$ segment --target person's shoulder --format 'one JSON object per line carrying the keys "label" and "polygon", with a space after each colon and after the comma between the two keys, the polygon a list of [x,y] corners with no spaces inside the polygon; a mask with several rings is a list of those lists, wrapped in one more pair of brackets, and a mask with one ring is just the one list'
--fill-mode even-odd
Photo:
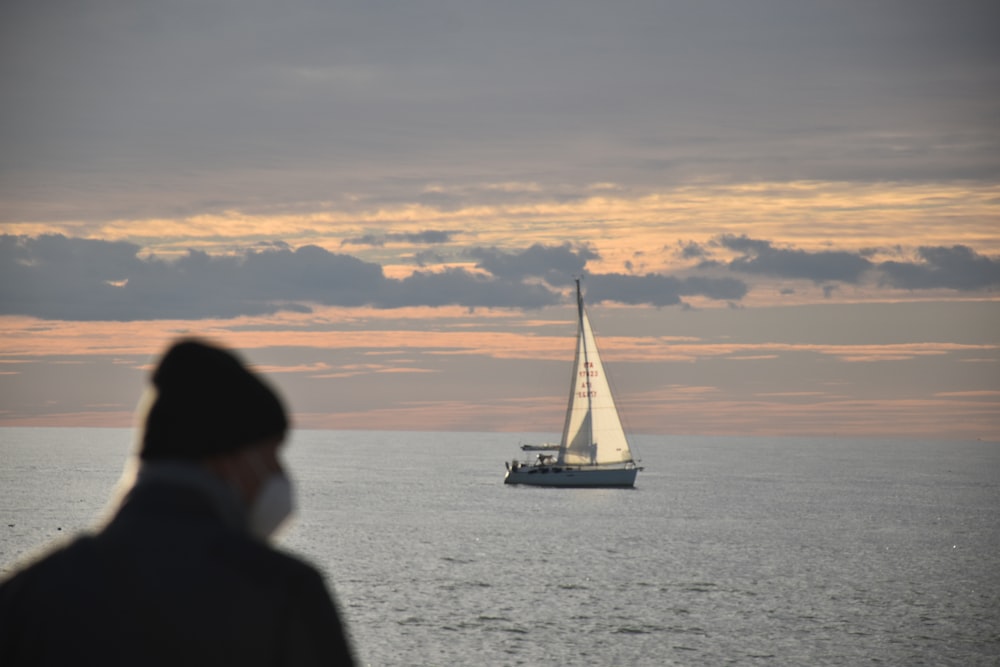
{"label": "person's shoulder", "polygon": [[51,544],[42,551],[34,555],[28,556],[17,563],[13,572],[5,581],[15,578],[30,576],[40,571],[55,570],[68,566],[77,560],[87,558],[94,548],[94,535],[84,534],[56,544]]}
{"label": "person's shoulder", "polygon": [[93,556],[94,538],[90,535],[81,535],[60,545],[52,546],[40,554],[19,562],[13,571],[0,580],[0,600],[9,600],[20,595],[34,595],[39,592],[35,589],[41,585],[58,585],[61,580],[72,580],[81,566],[86,567],[85,563],[91,560]]}
{"label": "person's shoulder", "polygon": [[269,557],[286,578],[294,582],[300,582],[310,584],[321,582],[323,577],[319,570],[311,563],[299,556],[269,545],[264,545],[267,549]]}
{"label": "person's shoulder", "polygon": [[298,582],[311,583],[322,580],[322,576],[317,568],[297,555],[287,552],[268,543],[248,535],[239,535],[231,542],[230,547],[239,552],[239,557],[236,561],[238,567],[244,568],[246,572],[250,576],[281,580],[284,585]]}

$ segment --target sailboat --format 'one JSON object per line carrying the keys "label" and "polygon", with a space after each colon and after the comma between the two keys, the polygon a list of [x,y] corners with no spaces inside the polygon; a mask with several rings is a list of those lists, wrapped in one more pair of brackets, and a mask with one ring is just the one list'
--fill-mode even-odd
{"label": "sailboat", "polygon": [[584,305],[579,278],[576,282],[578,320],[577,343],[565,421],[559,445],[521,446],[524,451],[552,451],[552,454],[538,453],[535,459],[522,462],[516,459],[506,464],[505,484],[518,484],[560,487],[633,487],[639,467],[634,459],[621,422]]}

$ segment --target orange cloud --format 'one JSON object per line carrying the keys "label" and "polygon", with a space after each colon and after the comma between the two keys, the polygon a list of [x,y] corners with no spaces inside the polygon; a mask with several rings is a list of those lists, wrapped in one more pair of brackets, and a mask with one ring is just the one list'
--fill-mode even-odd
{"label": "orange cloud", "polygon": [[[588,196],[568,199],[545,195],[536,184],[482,184],[482,191],[531,192],[531,200],[490,205],[470,203],[450,210],[412,203],[358,210],[330,208],[310,213],[252,214],[234,210],[169,219],[125,219],[89,226],[74,221],[43,223],[7,223],[0,226],[0,232],[36,235],[50,232],[93,238],[134,241],[163,256],[187,251],[188,247],[220,253],[259,241],[283,240],[293,245],[316,244],[338,253],[342,241],[371,231],[416,232],[433,228],[465,230],[458,243],[521,249],[533,243],[561,244],[571,229],[574,241],[592,244],[604,257],[590,268],[599,272],[622,270],[626,262],[637,263],[650,272],[678,266],[665,249],[673,247],[678,240],[706,241],[717,234],[748,234],[814,251],[834,243],[842,250],[876,247],[967,244],[986,254],[1000,253],[1000,237],[997,233],[999,189],[996,185],[825,182],[802,181],[727,185],[691,185],[646,192],[624,192],[610,184],[595,184]],[[390,274],[401,275],[414,270],[407,248],[351,249],[361,258],[382,263]],[[475,193],[465,190],[457,194],[474,201]]]}
{"label": "orange cloud", "polygon": [[[231,320],[132,322],[47,322],[25,317],[0,317],[0,352],[8,362],[28,357],[101,355],[105,356],[144,355],[152,358],[177,337],[193,335],[216,340],[230,347],[247,350],[279,346],[313,348],[322,350],[349,349],[372,352],[411,349],[434,355],[478,354],[501,359],[536,359],[571,358],[574,351],[566,322],[557,323],[567,331],[558,335],[539,335],[525,332],[493,330],[469,331],[470,326],[483,326],[477,315],[477,322],[456,326],[451,330],[405,329],[338,330],[336,326],[326,330],[275,329],[273,318],[239,318]],[[958,352],[998,350],[1000,345],[951,343],[826,344],[701,342],[691,338],[659,336],[609,336],[601,338],[601,348],[608,360],[637,362],[690,361],[700,358],[724,357],[736,360],[770,359],[783,352],[811,352],[851,362],[891,361]],[[268,368],[268,372],[324,372],[330,370],[323,362],[313,364]]]}

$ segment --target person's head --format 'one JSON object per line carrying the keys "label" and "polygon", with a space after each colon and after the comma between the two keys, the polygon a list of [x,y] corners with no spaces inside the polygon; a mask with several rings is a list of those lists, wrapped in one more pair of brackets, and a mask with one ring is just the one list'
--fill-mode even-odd
{"label": "person's head", "polygon": [[199,463],[234,488],[246,505],[251,529],[262,536],[275,529],[290,509],[289,484],[278,458],[278,452],[288,430],[288,418],[278,394],[231,352],[199,340],[185,339],[173,344],[160,361],[152,376],[151,401],[145,414],[139,455],[142,462],[178,461]]}

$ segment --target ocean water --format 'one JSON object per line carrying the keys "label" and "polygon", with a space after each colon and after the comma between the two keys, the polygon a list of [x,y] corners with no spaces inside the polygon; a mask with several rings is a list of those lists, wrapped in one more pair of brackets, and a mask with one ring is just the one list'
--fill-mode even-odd
{"label": "ocean water", "polygon": [[[504,462],[519,454],[518,442],[551,438],[553,434],[509,434],[303,431],[295,433],[286,456],[298,487],[299,516],[279,542],[324,570],[334,590],[362,665],[998,665],[1000,656],[1000,447],[997,443],[789,438],[638,437],[634,441],[646,467],[633,490],[547,489],[503,486]],[[0,574],[11,571],[15,561],[91,525],[104,509],[132,444],[130,431],[93,429],[0,429]]]}

